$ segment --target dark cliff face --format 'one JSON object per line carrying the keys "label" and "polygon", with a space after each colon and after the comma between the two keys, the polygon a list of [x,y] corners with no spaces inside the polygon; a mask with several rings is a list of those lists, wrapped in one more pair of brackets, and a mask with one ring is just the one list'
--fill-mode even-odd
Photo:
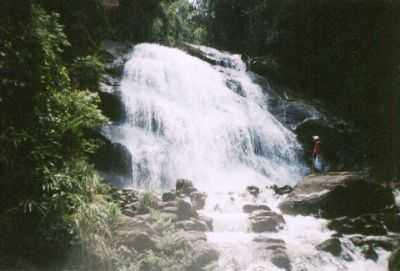
{"label": "dark cliff face", "polygon": [[400,10],[400,1],[384,1],[364,0],[356,1],[286,0],[250,1],[234,0],[232,1],[212,1],[211,9],[213,13],[209,30],[215,46],[249,55],[252,69],[288,86],[296,92],[321,100],[336,114],[354,122],[365,133],[369,147],[366,154],[370,164],[381,177],[385,179],[395,175],[394,171],[398,164],[400,149],[396,139],[399,134],[399,104],[400,96],[398,91],[400,56],[400,36],[397,30],[400,26],[400,19],[397,15]]}

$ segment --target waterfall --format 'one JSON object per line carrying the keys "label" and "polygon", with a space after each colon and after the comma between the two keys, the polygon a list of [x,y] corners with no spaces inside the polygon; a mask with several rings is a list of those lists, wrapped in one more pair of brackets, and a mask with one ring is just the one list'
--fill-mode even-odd
{"label": "waterfall", "polygon": [[244,63],[239,58],[223,59],[234,68],[225,68],[224,72],[218,71],[209,64],[179,50],[152,44],[142,44],[135,47],[125,67],[125,73],[121,85],[122,98],[125,104],[128,118],[125,124],[112,128],[112,137],[129,148],[133,155],[133,185],[144,188],[172,187],[176,178],[186,178],[194,181],[195,185],[200,188],[209,188],[224,189],[233,187],[242,188],[250,183],[263,185],[272,184],[293,184],[299,180],[304,169],[296,154],[301,150],[293,133],[288,130],[269,113],[266,107],[266,97],[260,87],[252,83],[250,77],[246,75]]}
{"label": "waterfall", "polygon": [[[141,44],[134,47],[125,66],[124,75],[119,88],[126,108],[127,118],[124,123],[111,126],[105,131],[113,141],[123,144],[132,152],[133,178],[129,185],[140,189],[163,190],[173,188],[177,178],[191,179],[199,190],[207,192],[208,196],[207,206],[202,213],[214,219],[214,232],[208,234],[208,240],[221,252],[219,271],[246,271],[280,270],[268,260],[268,256],[258,257],[257,247],[252,240],[258,235],[247,231],[247,215],[242,212],[244,203],[268,204],[275,212],[280,199],[265,187],[272,185],[296,184],[307,171],[300,155],[303,151],[294,134],[268,111],[269,94],[253,81],[240,57],[205,47],[197,47],[220,65],[212,65],[180,50],[153,44]],[[285,215],[286,225],[279,233],[263,233],[264,237],[279,239],[285,242],[293,271],[369,270],[373,271],[386,270],[387,252],[379,251],[381,257],[377,263],[364,259],[360,252],[346,238],[342,240],[348,259],[338,258],[315,249],[316,245],[329,238],[333,232],[327,229],[325,220],[308,217]],[[257,200],[244,195],[247,185],[257,185],[262,191]]]}

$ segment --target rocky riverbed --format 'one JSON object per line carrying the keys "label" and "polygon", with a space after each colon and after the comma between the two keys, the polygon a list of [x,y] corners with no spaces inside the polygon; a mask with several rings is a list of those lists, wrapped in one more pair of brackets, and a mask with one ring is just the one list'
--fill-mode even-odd
{"label": "rocky riverbed", "polygon": [[157,212],[162,219],[171,221],[176,230],[176,234],[178,241],[183,243],[186,255],[190,255],[190,261],[186,266],[187,270],[211,270],[218,259],[219,253],[208,244],[205,232],[212,231],[213,227],[212,219],[199,215],[198,210],[202,209],[205,205],[206,195],[198,191],[189,180],[178,180],[176,184],[176,190],[171,191],[163,194],[149,193],[126,189],[113,191],[113,199],[121,205],[122,215],[116,225],[116,239],[120,244],[140,253],[161,249],[157,245],[157,239],[164,237],[152,225],[152,212]]}

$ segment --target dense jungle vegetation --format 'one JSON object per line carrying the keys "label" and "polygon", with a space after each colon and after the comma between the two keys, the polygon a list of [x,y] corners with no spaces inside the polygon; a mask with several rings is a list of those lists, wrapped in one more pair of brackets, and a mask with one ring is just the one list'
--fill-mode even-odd
{"label": "dense jungle vegetation", "polygon": [[149,1],[123,0],[117,8],[108,6],[100,0],[76,1],[59,0],[41,1],[18,0],[0,2],[0,198],[1,254],[6,255],[13,261],[15,255],[21,256],[37,265],[46,264],[70,257],[67,253],[73,248],[76,254],[87,260],[93,257],[101,261],[109,261],[112,247],[110,233],[113,220],[118,214],[118,207],[108,199],[108,187],[104,185],[89,161],[89,156],[94,153],[100,144],[93,135],[95,130],[108,121],[99,109],[98,86],[104,69],[99,51],[101,40],[127,38],[130,42],[157,41],[172,42],[183,38],[193,41],[203,38],[204,32],[193,22],[177,15],[178,8],[186,16],[194,16],[187,1]]}
{"label": "dense jungle vegetation", "polygon": [[102,0],[8,0],[0,2],[0,253],[12,258],[17,254],[38,265],[66,258],[73,247],[82,257],[92,256],[105,262],[110,256],[112,222],[118,214],[118,208],[108,197],[109,187],[104,184],[89,161],[89,156],[94,153],[100,144],[92,134],[108,120],[99,109],[98,87],[104,68],[99,48],[104,38],[133,42],[158,42],[173,45],[183,41],[213,45],[219,48],[242,53],[253,59],[253,70],[287,85],[295,91],[323,101],[334,110],[363,129],[370,137],[368,158],[375,173],[385,181],[399,176],[399,144],[400,32],[400,2],[385,0],[332,1],[312,0],[219,0],[199,1],[196,7],[184,0],[121,0],[115,7]]}

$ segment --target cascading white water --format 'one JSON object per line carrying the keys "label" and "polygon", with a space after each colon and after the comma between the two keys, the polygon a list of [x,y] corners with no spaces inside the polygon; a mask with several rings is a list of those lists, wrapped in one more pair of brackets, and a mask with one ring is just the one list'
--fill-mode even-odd
{"label": "cascading white water", "polygon": [[[133,156],[133,186],[146,189],[165,189],[173,187],[177,178],[192,179],[197,188],[208,193],[207,208],[202,212],[214,219],[215,231],[208,234],[209,241],[221,251],[220,271],[253,270],[280,270],[268,261],[268,256],[258,257],[253,239],[257,234],[247,233],[247,217],[242,211],[242,206],[247,202],[257,202],[266,204],[276,211],[279,200],[267,189],[262,189],[262,194],[257,200],[244,194],[247,185],[256,185],[263,188],[270,185],[296,184],[307,171],[298,157],[301,148],[292,132],[287,129],[268,111],[267,104],[268,97],[258,85],[254,84],[245,71],[246,67],[239,57],[204,47],[200,48],[226,66],[213,66],[180,50],[153,44],[141,44],[134,48],[125,67],[124,77],[120,87],[128,118],[125,123],[110,128],[108,132],[112,139],[127,146]],[[285,216],[287,224],[281,232],[263,235],[284,240],[294,271],[365,270],[384,271],[388,253],[382,252],[379,262],[366,261],[350,243],[343,240],[346,245],[346,252],[353,260],[339,259],[317,250],[315,246],[330,237],[331,233],[325,226],[326,222],[310,217]]]}
{"label": "cascading white water", "polygon": [[244,71],[244,64],[237,59],[237,69],[230,69],[230,77],[234,77],[241,84],[242,96],[229,89],[225,82],[228,76],[214,69],[211,65],[178,50],[151,44],[137,45],[125,67],[125,75],[120,87],[128,116],[127,122],[113,130],[113,138],[127,146],[133,154],[134,165],[133,180],[141,180],[134,185],[147,188],[173,185],[177,177],[183,177],[193,180],[199,188],[230,189],[234,186],[242,188],[250,182],[265,185],[269,183],[281,184],[294,183],[298,180],[302,169],[295,155],[299,148],[294,135],[280,124],[265,108],[265,98],[260,88],[251,81]]}

